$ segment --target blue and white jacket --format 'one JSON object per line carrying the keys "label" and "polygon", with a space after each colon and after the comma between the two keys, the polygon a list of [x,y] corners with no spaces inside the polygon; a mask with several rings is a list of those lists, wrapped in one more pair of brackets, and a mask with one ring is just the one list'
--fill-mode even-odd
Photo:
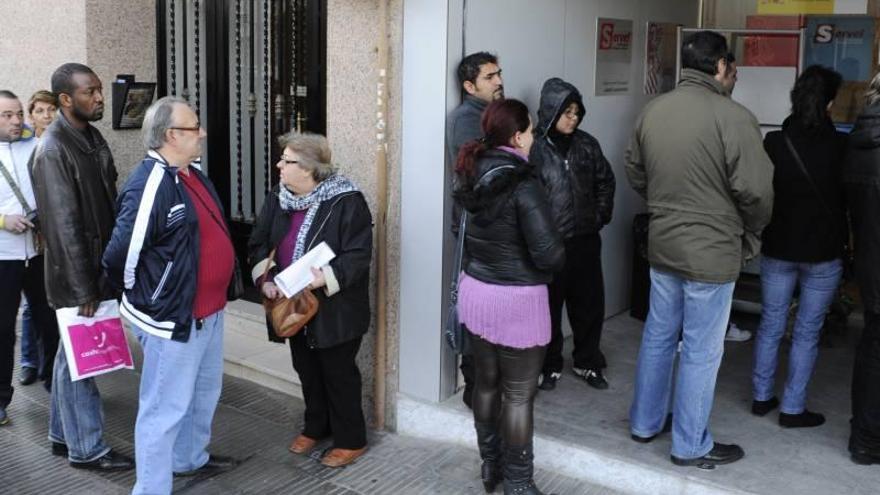
{"label": "blue and white jacket", "polygon": [[[124,291],[120,307],[120,314],[132,324],[145,331],[156,336],[182,342],[188,341],[193,318],[192,309],[195,296],[198,270],[199,236],[198,217],[189,195],[178,176],[178,168],[172,166],[156,151],[151,150],[129,177],[119,194],[117,201],[117,218],[111,239],[103,254],[103,267],[111,284]],[[202,181],[222,212],[222,206],[211,182],[194,164],[188,169]]]}

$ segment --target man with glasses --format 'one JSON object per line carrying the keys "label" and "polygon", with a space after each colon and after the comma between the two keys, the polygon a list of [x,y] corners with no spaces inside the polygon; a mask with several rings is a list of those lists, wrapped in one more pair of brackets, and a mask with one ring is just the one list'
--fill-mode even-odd
{"label": "man with glasses", "polygon": [[528,159],[538,172],[546,191],[556,226],[565,242],[566,266],[557,273],[549,287],[551,323],[551,340],[544,360],[540,390],[554,390],[563,368],[562,309],[565,304],[573,335],[572,372],[592,387],[601,390],[610,387],[602,371],[607,365],[600,343],[605,314],[604,280],[602,271],[600,230],[611,221],[616,183],[614,175],[597,139],[578,127],[586,113],[581,94],[575,86],[559,78],[549,78],[542,87],[534,144]]}
{"label": "man with glasses", "polygon": [[196,114],[185,100],[177,97],[162,97],[147,110],[142,127],[147,154],[120,190],[116,225],[102,260],[109,282],[123,290],[120,313],[130,323],[144,350],[135,435],[137,478],[132,494],[170,494],[172,487],[172,475],[185,476],[226,470],[236,466],[233,459],[208,453],[212,420],[221,392],[223,368],[223,313],[234,268],[234,251],[219,198],[209,179],[193,163],[202,153],[202,141],[206,136]]}
{"label": "man with glasses", "polygon": [[[88,66],[69,62],[59,67],[52,75],[51,86],[62,110],[55,120],[44,132],[34,157],[33,178],[42,232],[45,240],[45,283],[49,303],[55,308],[78,307],[80,316],[92,317],[101,301],[116,298],[118,294],[105,282],[100,265],[101,255],[113,228],[117,173],[109,147],[99,131],[89,123],[102,119],[104,108],[101,80]],[[112,451],[103,441],[103,415],[100,394],[93,378],[71,382],[64,346],[59,344],[55,359],[50,405],[49,437],[53,455],[66,455],[74,468],[110,471],[131,469],[134,465],[130,458]]]}
{"label": "man with glasses", "polygon": [[[626,158],[628,178],[635,191],[645,198],[650,216],[648,249],[651,281],[650,307],[639,352],[633,404],[630,413],[631,438],[645,444],[664,431],[672,395],[672,463],[710,469],[716,465],[734,462],[745,456],[740,446],[715,443],[708,427],[735,282],[744,263],[759,252],[760,234],[771,218],[773,166],[765,152],[756,118],[744,107],[729,98],[736,79],[736,69],[725,38],[718,33],[703,31],[687,36],[681,49],[682,66],[681,81],[676,89],[649,102],[638,119]],[[680,335],[682,343],[680,360],[673,388],[673,362]]]}

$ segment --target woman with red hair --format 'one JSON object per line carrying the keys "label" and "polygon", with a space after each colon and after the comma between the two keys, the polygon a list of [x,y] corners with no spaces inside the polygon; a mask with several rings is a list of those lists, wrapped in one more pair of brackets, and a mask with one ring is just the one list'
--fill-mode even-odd
{"label": "woman with red hair", "polygon": [[504,494],[541,495],[533,481],[533,403],[547,345],[550,340],[550,317],[547,285],[555,272],[564,266],[564,247],[552,219],[545,193],[528,162],[528,155],[533,141],[532,126],[527,107],[520,101],[508,99],[492,102],[483,113],[481,125],[484,136],[461,147],[456,168],[455,199],[465,211],[463,226],[465,263],[459,278],[458,309],[460,321],[470,333],[475,366],[475,387],[473,399],[473,411],[482,463],[482,481],[487,492],[492,492],[503,476]]}

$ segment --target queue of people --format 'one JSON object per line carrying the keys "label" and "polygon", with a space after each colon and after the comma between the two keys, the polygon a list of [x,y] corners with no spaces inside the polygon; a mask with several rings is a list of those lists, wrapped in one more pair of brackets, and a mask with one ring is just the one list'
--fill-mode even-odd
{"label": "queue of people", "polygon": [[[24,292],[21,385],[41,379],[51,394],[48,439],[52,454],[66,457],[73,468],[106,471],[137,469],[133,494],[171,493],[173,477],[231,470],[240,460],[209,452],[212,422],[222,389],[224,312],[241,274],[221,200],[200,164],[206,132],[186,99],[163,97],[148,108],[143,125],[144,157],[120,188],[111,149],[93,124],[104,116],[103,84],[93,70],[71,62],[53,72],[50,91],[38,91],[27,103],[32,129],[24,127],[24,105],[10,90],[0,90],[0,253],[0,426],[9,423],[16,316]],[[816,364],[820,329],[843,274],[845,254],[852,248],[865,310],[865,328],[857,352],[852,385],[851,459],[858,464],[880,464],[880,403],[875,392],[880,373],[880,272],[875,268],[880,236],[873,214],[880,201],[880,74],[870,84],[865,108],[849,137],[835,130],[829,113],[842,82],[839,73],[814,65],[799,75],[791,94],[792,112],[780,129],[762,137],[756,117],[730,98],[737,79],[736,62],[723,36],[706,30],[688,36],[681,47],[682,73],[678,88],[649,102],[638,117],[625,157],[628,183],[645,201],[649,214],[650,309],[638,353],[629,428],[631,440],[644,444],[671,433],[671,462],[708,469],[742,459],[746,452],[739,445],[716,442],[708,426],[736,281],[744,264],[761,254],[762,316],[756,333],[752,382],[752,413],[761,417],[778,408],[782,428],[820,427],[825,416],[807,409],[807,389]],[[484,489],[491,493],[501,484],[505,494],[541,495],[534,481],[534,400],[538,391],[553,392],[564,371],[562,312],[565,305],[573,332],[572,374],[597,391],[610,388],[601,341],[604,313],[601,229],[612,221],[616,179],[597,139],[579,128],[588,114],[581,91],[555,76],[543,84],[536,121],[522,101],[505,97],[499,58],[483,51],[463,58],[457,72],[464,100],[447,121],[447,154],[453,169],[453,233],[463,241],[457,308],[466,335],[461,367],[465,380],[464,402],[472,408]],[[369,286],[373,239],[372,218],[363,193],[332,164],[332,152],[325,136],[292,132],[280,136],[279,183],[264,202],[247,245],[252,281],[267,302],[284,298],[275,277],[319,244],[327,243],[336,257],[312,271],[312,290],[319,308],[300,332],[284,337],[267,318],[268,339],[287,343],[305,398],[304,426],[288,447],[293,454],[308,455],[326,438],[333,444],[320,461],[329,468],[348,466],[367,451],[367,437],[357,356],[371,320]],[[75,308],[87,318],[107,299],[116,299],[144,352],[133,459],[114,451],[104,440],[102,400],[95,379],[72,380],[53,308]],[[786,382],[780,401],[774,389],[781,340],[796,289],[799,293]]]}
{"label": "queue of people", "polygon": [[[671,462],[706,469],[740,460],[746,453],[739,445],[716,442],[708,426],[725,340],[744,341],[751,337],[731,336],[730,313],[735,283],[744,265],[761,254],[762,314],[756,337],[752,378],[752,413],[760,417],[779,407],[778,423],[785,428],[819,427],[825,416],[807,409],[806,391],[816,363],[820,330],[840,284],[849,238],[847,215],[852,219],[858,277],[865,304],[865,327],[853,375],[852,461],[862,464],[880,463],[880,406],[874,393],[880,367],[880,311],[877,307],[880,273],[872,268],[880,237],[869,213],[877,203],[880,74],[872,83],[865,108],[849,138],[835,129],[829,114],[842,79],[834,70],[813,65],[799,75],[791,94],[792,112],[781,128],[762,137],[756,117],[731,98],[737,78],[736,60],[722,35],[705,30],[686,37],[681,48],[682,70],[679,87],[647,104],[638,119],[626,154],[626,174],[632,188],[645,199],[650,216],[648,250],[651,282],[650,309],[639,350],[630,418],[631,439],[642,444],[671,432]],[[561,311],[567,307],[574,343],[571,371],[597,390],[608,389],[605,358],[600,348],[604,306],[600,229],[611,221],[616,180],[597,140],[577,127],[588,113],[577,87],[555,77],[544,82],[534,130],[523,102],[505,98],[498,57],[482,51],[465,57],[457,70],[464,101],[447,120],[447,151],[453,167],[453,235],[464,236],[458,291],[458,317],[471,340],[462,357],[466,405],[472,406],[484,488],[490,493],[502,482],[506,493],[541,494],[532,478],[533,400],[538,390],[553,391],[563,371]],[[787,378],[780,402],[774,390],[779,348],[796,288],[799,292]]]}

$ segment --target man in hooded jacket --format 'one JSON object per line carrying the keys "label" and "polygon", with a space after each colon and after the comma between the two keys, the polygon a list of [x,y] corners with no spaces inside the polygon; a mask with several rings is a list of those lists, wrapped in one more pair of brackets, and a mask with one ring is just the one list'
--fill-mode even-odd
{"label": "man in hooded jacket", "polygon": [[565,243],[567,261],[564,269],[556,274],[549,288],[552,336],[543,365],[541,389],[552,390],[560,377],[563,366],[562,306],[566,305],[574,341],[572,370],[594,388],[607,390],[608,384],[601,370],[608,365],[599,347],[604,317],[604,286],[601,259],[601,238],[598,232],[611,221],[615,189],[615,178],[610,165],[604,156],[598,141],[590,134],[577,128],[586,113],[580,92],[572,85],[558,78],[551,78],[545,82],[542,89],[534,144],[530,154],[530,161],[537,171],[546,190],[556,226]]}

